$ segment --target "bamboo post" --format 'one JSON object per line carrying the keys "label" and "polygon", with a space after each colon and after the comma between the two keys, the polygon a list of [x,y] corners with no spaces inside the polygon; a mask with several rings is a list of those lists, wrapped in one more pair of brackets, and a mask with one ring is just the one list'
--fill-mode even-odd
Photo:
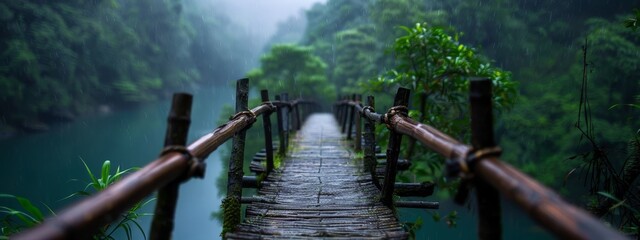
{"label": "bamboo post", "polygon": [[295,130],[298,131],[301,129],[301,117],[300,110],[301,112],[300,105],[301,105],[300,103],[296,103],[295,107],[294,105],[295,119],[296,123],[295,126],[296,126]]}
{"label": "bamboo post", "polygon": [[[306,120],[309,115],[309,103],[307,102],[301,106],[301,124],[303,124]],[[301,126],[300,127],[301,129]]]}
{"label": "bamboo post", "polygon": [[[341,128],[343,120],[344,116],[344,113],[343,108],[344,108],[343,104],[344,96],[340,96],[340,98],[338,98],[338,103],[337,107],[338,115],[338,121],[340,125]],[[342,129],[341,130],[342,132]]]}
{"label": "bamboo post", "polygon": [[[159,189],[150,234],[150,239],[154,240],[171,239],[172,232],[174,225],[175,210],[179,192],[180,180],[176,180]],[[175,93],[173,97],[171,108],[167,121],[167,127],[164,144],[165,150],[167,150],[171,147],[184,147],[186,144],[190,120],[191,111],[193,96],[186,93]]]}
{"label": "bamboo post", "polygon": [[[356,152],[358,152],[362,151],[362,126],[361,122],[362,116],[357,112],[355,107],[354,106],[354,111],[356,116],[355,119],[355,125],[356,130],[355,139],[355,145],[354,147]],[[356,95],[355,100],[359,104],[361,100],[362,95]]]}
{"label": "bamboo post", "polygon": [[347,98],[349,97],[343,96],[342,110],[342,120],[341,124],[342,124],[341,132],[345,134],[346,128],[348,117],[348,104],[345,102],[349,99]]}
{"label": "bamboo post", "polygon": [[285,154],[288,149],[289,143],[289,136],[291,128],[290,113],[291,115],[291,106],[289,100],[288,93],[282,93],[282,101],[286,102],[287,103],[286,110],[283,111],[283,123],[285,134],[284,133],[285,146],[284,152]]}
{"label": "bamboo post", "polygon": [[[483,79],[472,79],[470,83],[470,94],[469,98],[470,102],[471,120],[471,140],[473,149],[477,150],[497,146],[494,140],[493,125],[493,116],[491,103],[492,93],[491,79],[481,78]],[[478,210],[478,223],[479,239],[502,239],[501,209],[499,193],[495,188],[482,179],[478,178],[475,181]]]}
{"label": "bamboo post", "polygon": [[340,114],[340,104],[341,96],[339,95],[338,94],[336,102],[333,106],[333,109],[334,115],[337,121],[340,122],[341,117]]}
{"label": "bamboo post", "polygon": [[296,127],[297,121],[296,117],[297,115],[297,102],[294,100],[293,100],[289,103],[291,103],[289,110],[290,126],[289,128],[290,132],[293,131],[297,130],[297,125]]}
{"label": "bamboo post", "polygon": [[[397,171],[397,161],[399,156],[402,134],[390,128],[390,134],[387,151],[387,163],[384,182],[382,190],[382,196],[381,200],[383,204],[389,207],[393,207],[393,196]],[[406,88],[399,88],[394,100],[394,107],[401,107],[395,110],[400,114],[407,114],[407,109],[410,90]]]}
{"label": "bamboo post", "polygon": [[[223,203],[224,211],[224,216],[223,231],[232,231],[241,221],[241,212],[240,203],[242,196],[243,163],[244,159],[244,150],[246,134],[246,129],[243,129],[235,134],[232,141],[232,147],[231,158],[229,164],[227,196]],[[249,79],[245,78],[237,81],[236,92],[236,104],[235,109],[236,113],[248,110],[248,101]]]}
{"label": "bamboo post", "polygon": [[[283,113],[283,109],[284,107],[285,106],[281,105],[277,107],[277,113],[276,111],[277,121],[278,130],[279,144],[278,153],[281,157],[285,155],[285,135],[284,128]],[[281,100],[281,96],[276,94],[275,98],[276,102]]]}
{"label": "bamboo post", "polygon": [[[352,139],[352,134],[355,117],[356,113],[356,109],[354,106],[348,105],[347,104],[350,113],[349,117],[348,122],[347,139],[350,140]],[[351,98],[351,101],[355,101],[356,99],[356,94],[353,94]]]}
{"label": "bamboo post", "polygon": [[[268,175],[272,171],[274,167],[273,156],[273,151],[272,134],[270,117],[271,113],[269,112],[264,114],[263,115],[263,124],[265,140],[266,164],[266,171]],[[269,102],[268,90],[264,89],[266,90],[261,90],[261,99],[263,103]]]}
{"label": "bamboo post", "polygon": [[[376,169],[377,161],[375,151],[376,142],[375,141],[375,123],[371,120],[367,118],[364,122],[364,166],[366,171],[369,171],[373,182],[379,189],[381,188],[379,182],[377,178]],[[370,107],[373,111],[375,108],[375,100],[373,96],[368,96],[366,105]]]}

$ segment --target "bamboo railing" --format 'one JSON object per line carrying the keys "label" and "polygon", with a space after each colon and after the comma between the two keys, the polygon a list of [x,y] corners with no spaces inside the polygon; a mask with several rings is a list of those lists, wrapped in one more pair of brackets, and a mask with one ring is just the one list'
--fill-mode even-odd
{"label": "bamboo railing", "polygon": [[[390,131],[390,136],[387,153],[387,159],[384,183],[381,187],[381,202],[387,205],[393,205],[393,193],[396,186],[395,179],[396,165],[398,158],[401,136],[405,135],[414,138],[430,149],[448,159],[446,166],[448,176],[465,176],[461,185],[465,186],[472,181],[475,187],[478,205],[478,239],[502,239],[500,194],[513,201],[544,228],[563,239],[627,239],[621,233],[607,226],[585,211],[564,201],[558,194],[506,163],[499,160],[501,150],[496,146],[493,135],[491,97],[491,79],[473,79],[470,84],[471,146],[466,145],[430,126],[416,121],[407,116],[408,107],[409,90],[405,88],[398,89],[393,107],[383,114],[375,112],[374,97],[368,96],[366,105],[360,102],[358,97],[345,98],[334,105],[334,113],[342,124],[342,129],[350,139],[352,125],[360,125],[359,121],[354,121],[353,116],[358,113],[365,124],[363,133],[356,127],[356,148],[362,134],[365,138],[365,159],[374,158],[375,138],[373,131],[375,124],[385,124]],[[407,202],[395,202],[397,207],[407,206]],[[376,168],[368,166],[369,171]],[[467,192],[461,188],[460,193]],[[375,175],[372,179],[377,182]]]}
{"label": "bamboo railing", "polygon": [[[502,239],[500,195],[512,200],[541,225],[559,237],[571,239],[626,239],[622,234],[606,226],[583,210],[564,201],[554,192],[499,159],[500,150],[496,145],[493,137],[491,99],[491,80],[477,78],[470,83],[471,121],[471,146],[462,143],[432,127],[418,122],[407,116],[408,109],[409,89],[400,88],[394,101],[394,106],[383,114],[375,112],[375,102],[372,96],[367,97],[367,104],[361,104],[361,96],[353,95],[336,103],[334,110],[343,131],[350,140],[355,129],[355,148],[364,150],[366,168],[381,191],[381,202],[390,207],[437,208],[439,203],[416,201],[393,201],[393,196],[406,191],[408,196],[430,195],[434,184],[424,183],[411,184],[395,182],[397,172],[401,165],[398,159],[403,134],[412,137],[430,149],[447,158],[447,172],[449,176],[465,176],[463,183],[473,182],[476,189],[478,204],[479,239]],[[12,237],[12,239],[89,239],[101,227],[120,218],[122,213],[157,190],[158,198],[149,239],[170,239],[179,185],[193,177],[204,177],[206,157],[233,136],[232,156],[230,161],[226,203],[251,203],[254,199],[242,197],[242,188],[259,185],[257,178],[244,177],[243,166],[245,131],[262,115],[265,141],[266,175],[272,171],[274,154],[270,117],[274,112],[277,116],[277,123],[279,143],[278,153],[284,155],[288,146],[289,132],[299,129],[303,118],[314,109],[307,107],[313,102],[300,100],[289,101],[286,94],[277,95],[272,102],[266,89],[261,91],[262,104],[248,110],[248,79],[242,79],[237,82],[236,95],[236,114],[226,123],[187,146],[186,139],[189,125],[192,99],[191,95],[182,93],[174,95],[163,149],[160,157],[102,191],[67,208],[56,216],[47,219],[41,224]],[[374,128],[376,124],[385,124],[391,132],[386,157],[385,180],[380,184],[376,175],[376,161]],[[232,228],[240,223],[240,207],[224,208],[224,228]]]}
{"label": "bamboo railing", "polygon": [[[90,239],[100,227],[119,219],[125,211],[154,192],[158,191],[156,207],[150,233],[150,239],[170,239],[173,228],[173,221],[179,186],[193,177],[203,178],[205,170],[205,159],[222,144],[232,137],[234,151],[231,157],[227,198],[241,200],[243,181],[247,184],[243,177],[244,133],[256,121],[259,116],[263,116],[267,157],[267,174],[273,169],[273,160],[270,115],[277,112],[280,140],[280,151],[285,152],[288,145],[286,137],[292,129],[289,116],[292,115],[294,126],[299,127],[302,117],[315,109],[301,106],[309,105],[310,101],[296,100],[269,101],[267,90],[262,90],[261,95],[263,103],[251,109],[247,109],[249,79],[242,79],[237,82],[236,95],[236,114],[227,122],[185,147],[190,120],[192,96],[185,93],[175,93],[169,115],[164,147],[159,157],[137,171],[125,177],[104,190],[65,209],[55,216],[49,218],[33,228],[11,237],[17,240],[50,239]],[[240,215],[239,207],[237,211],[224,212],[225,214]]]}

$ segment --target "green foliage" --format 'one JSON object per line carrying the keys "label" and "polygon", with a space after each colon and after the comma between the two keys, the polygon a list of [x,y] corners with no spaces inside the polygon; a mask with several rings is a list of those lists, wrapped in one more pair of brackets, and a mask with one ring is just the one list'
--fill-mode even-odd
{"label": "green foliage", "polygon": [[[120,219],[116,222],[111,223],[101,227],[99,231],[93,238],[96,239],[114,239],[112,236],[118,229],[124,232],[128,239],[133,239],[133,231],[134,227],[146,238],[144,230],[137,221],[138,217],[151,216],[151,213],[138,213],[139,209],[151,202],[155,200],[155,197],[144,201],[136,203],[133,207],[122,214]],[[81,159],[85,167],[86,172],[89,177],[89,181],[83,190],[74,193],[66,197],[65,199],[75,196],[89,196],[96,192],[102,191],[120,179],[123,175],[136,170],[135,168],[130,168],[122,170],[121,171],[119,165],[113,174],[111,171],[111,164],[109,160],[104,161],[100,171],[100,175],[94,174],[84,161]]]}
{"label": "green foliage", "polygon": [[[6,194],[0,194],[0,198],[8,198],[15,199],[22,208],[23,211],[4,206],[0,206],[0,213],[5,214],[1,221],[0,235],[0,239],[8,239],[8,236],[12,235],[21,231],[24,229],[32,227],[40,223],[44,220],[44,216],[41,210],[27,199],[22,197]],[[47,206],[47,209],[51,210]]]}
{"label": "green foliage", "polygon": [[[612,194],[607,192],[600,191],[596,194],[605,199],[614,202],[606,211],[616,215],[623,216],[623,218],[631,219],[633,218],[637,219],[640,218],[640,212],[637,205],[628,203],[627,199],[622,200],[618,198]],[[627,222],[629,223],[621,225],[620,229],[626,233],[636,235],[640,234],[640,230],[637,224],[632,222]]]}
{"label": "green foliage", "polygon": [[[21,197],[5,194],[0,194],[0,198],[14,198],[25,211],[18,210],[8,207],[0,206],[0,213],[4,213],[1,223],[0,239],[2,239],[38,224],[44,220],[44,216],[39,208],[32,204],[28,199]],[[139,209],[156,199],[152,198],[145,201],[136,203],[132,208],[123,213],[120,219],[116,222],[108,224],[100,228],[99,232],[93,236],[93,239],[114,239],[113,234],[118,230],[123,231],[127,239],[133,239],[133,231],[134,227],[147,239],[143,229],[137,221],[138,217],[149,216],[152,214],[146,213],[139,213]],[[131,168],[120,171],[119,165],[112,175],[110,161],[104,161],[99,175],[94,174],[83,160],[81,159],[84,165],[89,178],[89,182],[84,189],[76,192],[62,199],[68,199],[75,196],[88,196],[96,192],[102,191],[120,179],[124,175],[137,169]],[[52,215],[56,215],[49,207],[44,205]]]}
{"label": "green foliage", "polygon": [[384,44],[387,45],[383,49],[387,46],[392,46],[395,38],[403,33],[399,27],[411,25],[417,22],[424,21],[429,12],[427,11],[425,1],[417,0],[380,0],[374,2],[370,7],[370,18],[376,27],[376,38]]}
{"label": "green foliage", "polygon": [[625,20],[624,21],[624,26],[628,28],[630,28],[635,31],[638,27],[638,19],[640,19],[640,10],[638,9],[634,9],[634,15]]}
{"label": "green foliage", "polygon": [[452,211],[447,214],[447,215],[443,217],[438,213],[437,212],[433,213],[432,218],[435,222],[439,222],[442,220],[444,220],[448,227],[453,228],[457,227],[457,211]]}
{"label": "green foliage", "polygon": [[325,74],[326,64],[319,58],[312,53],[312,49],[293,45],[275,45],[269,52],[261,58],[261,67],[248,73],[248,77],[257,81],[259,89],[267,89],[272,93],[289,93],[290,98],[294,99],[300,97],[311,100],[317,100],[320,102],[326,102],[335,98],[335,87],[328,82]]}
{"label": "green foliage", "polygon": [[[514,104],[516,95],[515,84],[511,79],[510,73],[491,66],[488,62],[476,54],[475,50],[459,42],[457,34],[452,36],[442,28],[420,23],[411,28],[401,27],[406,34],[396,39],[393,52],[396,57],[396,66],[393,70],[369,83],[362,84],[375,92],[389,92],[389,89],[398,86],[408,87],[413,90],[412,99],[414,103],[409,115],[454,136],[465,139],[468,134],[468,124],[469,120],[467,106],[469,78],[474,77],[486,77],[492,79],[494,87],[493,105],[499,110],[507,109]],[[443,159],[432,153],[420,147],[414,156],[410,156],[414,163],[412,170],[418,177],[418,181],[426,181],[439,182],[444,186],[441,176]]]}
{"label": "green foliage", "polygon": [[[465,140],[468,127],[466,108],[467,77],[480,76],[493,78],[495,87],[494,106],[499,109],[496,119],[496,138],[504,151],[502,159],[515,165],[544,183],[574,196],[572,200],[578,200],[583,193],[580,189],[585,172],[580,170],[583,163],[596,155],[575,129],[581,94],[578,90],[583,72],[581,47],[587,37],[590,56],[587,62],[590,88],[587,95],[597,144],[618,174],[633,170],[634,149],[625,147],[637,137],[639,79],[638,48],[640,38],[636,29],[640,11],[636,10],[629,17],[629,9],[639,8],[638,2],[621,2],[568,0],[560,2],[552,0],[523,1],[441,0],[428,1],[410,0],[378,0],[369,2],[330,0],[323,4],[317,4],[307,14],[309,21],[304,43],[312,47],[328,65],[328,77],[341,91],[364,92],[355,88],[350,81],[359,82],[375,95],[378,111],[384,111],[391,101],[390,93],[399,85],[413,89],[409,115],[439,128],[459,139]],[[413,164],[412,169],[418,180],[430,180],[453,187],[458,183],[445,181],[441,176],[441,159],[431,152],[424,152],[418,147],[411,158]],[[627,195],[621,197],[611,188],[601,188],[634,208],[635,197]],[[633,219],[622,217],[624,205],[617,205],[616,211],[609,212],[608,219]],[[592,198],[594,202],[601,202],[609,198],[600,195]],[[428,22],[420,27],[401,28],[416,23]],[[611,186],[613,182],[599,181],[600,186]],[[406,154],[410,148],[405,145],[402,152]],[[519,103],[513,104],[517,93]],[[412,175],[399,178],[414,179]],[[373,71],[367,69],[373,63]],[[622,224],[623,228],[635,228]],[[370,38],[376,39],[371,46]],[[362,65],[364,55],[367,63]]]}
{"label": "green foliage", "polygon": [[403,223],[403,227],[405,230],[409,235],[409,239],[417,239],[416,236],[416,232],[422,227],[423,221],[421,217],[418,217],[415,222],[407,222]]}
{"label": "green foliage", "polygon": [[[65,198],[67,198],[78,195],[84,195],[86,196],[91,195],[91,192],[98,192],[103,190],[117,181],[125,174],[137,170],[136,168],[132,168],[126,169],[121,171],[119,165],[116,169],[115,173],[111,176],[111,164],[109,160],[104,161],[101,170],[100,175],[96,177],[92,172],[85,162],[81,159],[82,162],[89,177],[89,182],[82,191],[79,191]],[[86,191],[89,189],[93,189],[95,191]]]}
{"label": "green foliage", "polygon": [[[226,72],[212,66],[222,67],[230,72],[242,69],[242,60],[238,55],[249,55],[247,51],[235,51],[226,42],[242,45],[241,33],[235,30],[234,25],[214,10],[200,8],[201,3],[183,6],[181,0],[144,0],[131,2],[115,1],[42,1],[28,0],[0,2],[0,22],[4,27],[0,31],[3,37],[0,42],[0,111],[4,120],[2,125],[21,126],[26,122],[54,122],[56,113],[67,112],[74,115],[95,111],[97,105],[128,106],[151,101],[167,96],[169,92],[182,91],[191,88],[202,79],[225,80]],[[212,42],[225,42],[225,44],[212,44]]]}
{"label": "green foliage", "polygon": [[375,65],[375,59],[377,52],[377,44],[376,40],[371,33],[371,27],[363,27],[359,28],[344,30],[336,33],[336,39],[337,43],[335,48],[340,54],[335,57],[335,66],[331,75],[331,79],[338,89],[343,94],[347,94],[355,92],[359,92],[358,83],[365,81],[376,74]]}
{"label": "green foliage", "polygon": [[[393,65],[393,59],[385,53],[401,30],[397,27],[401,25],[407,25],[423,21],[426,16],[431,16],[435,19],[442,19],[439,11],[426,11],[425,4],[417,0],[391,0],[361,1],[339,1],[333,0],[322,4],[317,4],[307,12],[308,24],[302,43],[312,47],[317,55],[328,64],[327,74],[330,81],[336,85],[341,93],[351,93],[358,88],[358,83],[374,77]],[[438,24],[445,24],[441,20]]]}
{"label": "green foliage", "polygon": [[239,199],[232,197],[226,197],[222,202],[221,207],[224,213],[223,216],[223,229],[221,233],[222,238],[226,233],[233,231],[237,226],[237,225],[241,223],[240,209],[241,205]]}

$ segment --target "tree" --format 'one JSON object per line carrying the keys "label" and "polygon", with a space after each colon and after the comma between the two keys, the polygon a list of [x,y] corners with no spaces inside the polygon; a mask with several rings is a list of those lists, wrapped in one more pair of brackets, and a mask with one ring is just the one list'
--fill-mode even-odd
{"label": "tree", "polygon": [[318,57],[314,55],[311,48],[294,45],[276,45],[271,48],[270,52],[261,58],[261,67],[248,73],[248,77],[257,80],[259,89],[267,89],[272,93],[289,93],[291,97],[297,97],[324,102],[335,100],[335,86],[329,83],[325,74],[326,68],[326,64]]}
{"label": "tree", "polygon": [[[188,90],[202,79],[220,82],[226,78],[229,72],[239,72],[249,69],[241,67],[248,50],[235,51],[246,41],[228,20],[219,14],[208,14],[204,18],[202,12],[215,13],[213,9],[199,9],[195,2],[183,7],[182,0],[138,1],[82,1],[78,0],[52,1],[0,1],[0,24],[6,27],[0,28],[0,90],[0,136],[20,126],[28,129],[61,119],[72,119],[73,115],[91,112],[98,104],[124,106],[151,101],[170,95],[169,92]],[[226,43],[233,43],[239,47],[230,46]],[[209,20],[215,23],[208,26]]]}
{"label": "tree", "polygon": [[583,48],[583,78],[580,96],[579,114],[576,127],[580,133],[579,152],[575,157],[583,161],[581,168],[592,201],[588,203],[589,209],[597,216],[604,217],[624,230],[637,235],[639,233],[640,215],[637,210],[640,206],[640,199],[635,181],[640,175],[640,132],[637,131],[638,107],[637,103],[640,90],[637,53],[640,49],[640,34],[624,28],[622,24],[601,19],[592,19],[587,22],[591,28],[588,37],[590,44],[586,39]]}
{"label": "tree", "polygon": [[371,35],[372,27],[363,27],[345,30],[336,33],[336,50],[339,54],[335,58],[335,66],[332,73],[333,82],[341,93],[347,93],[359,92],[358,83],[363,82],[375,76],[377,73],[375,66],[375,62],[378,51],[375,38]]}
{"label": "tree", "polygon": [[[402,27],[406,34],[397,39],[394,45],[394,54],[396,58],[396,67],[384,75],[365,85],[374,91],[387,92],[387,88],[399,85],[413,89],[412,100],[417,109],[410,111],[410,115],[453,136],[466,139],[468,134],[468,124],[469,120],[467,108],[468,88],[468,77],[486,77],[491,78],[494,86],[493,95],[493,104],[499,110],[507,109],[514,104],[516,95],[515,84],[511,79],[510,73],[491,66],[488,61],[477,55],[473,49],[458,42],[458,34],[451,36],[442,28],[418,23],[412,28]],[[422,148],[414,149],[415,140],[411,140],[405,153],[408,159],[414,160],[413,169],[419,177],[425,180],[437,181],[441,179],[441,169],[444,159]]]}

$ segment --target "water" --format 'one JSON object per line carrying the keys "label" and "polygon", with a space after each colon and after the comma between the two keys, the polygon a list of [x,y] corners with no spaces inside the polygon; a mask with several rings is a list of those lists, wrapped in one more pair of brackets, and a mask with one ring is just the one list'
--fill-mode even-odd
{"label": "water", "polygon": [[[162,147],[165,132],[167,115],[170,107],[170,99],[112,113],[108,115],[84,117],[75,122],[60,125],[45,133],[25,135],[10,139],[0,141],[0,192],[27,197],[40,207],[44,202],[56,211],[78,199],[62,200],[65,196],[84,188],[88,178],[81,161],[82,158],[94,172],[98,172],[104,160],[111,160],[113,169],[118,165],[124,168],[143,166],[157,157]],[[220,151],[212,153],[207,160],[207,171],[204,179],[193,179],[181,186],[176,215],[174,239],[216,239],[221,231],[221,223],[216,219],[211,219],[211,213],[218,210],[221,202],[215,182],[221,172]],[[214,129],[221,109],[225,104],[231,104],[233,98],[231,89],[219,89],[200,90],[194,94],[192,121],[189,136],[189,143]],[[149,229],[151,217],[143,217],[140,222],[145,230]],[[16,207],[15,202],[0,198],[0,205]],[[153,212],[153,203],[142,211]],[[136,239],[142,239],[137,234]]]}
{"label": "water", "polygon": [[[40,206],[45,203],[57,210],[72,203],[73,199],[61,201],[67,195],[84,187],[88,178],[81,161],[82,158],[94,172],[98,172],[103,160],[111,160],[113,165],[119,165],[124,168],[142,166],[157,157],[163,143],[167,115],[170,105],[170,99],[126,110],[117,111],[109,115],[83,117],[77,121],[54,127],[51,131],[39,134],[24,135],[11,139],[0,141],[0,193],[8,193],[27,197]],[[181,186],[175,220],[174,239],[217,239],[221,231],[221,223],[216,219],[211,218],[211,213],[219,210],[221,200],[215,182],[221,173],[222,168],[219,149],[207,158],[207,171],[204,179],[193,179]],[[402,222],[411,222],[420,217],[425,221],[417,233],[417,239],[476,239],[476,222],[477,214],[472,210],[452,204],[451,201],[442,201],[440,215],[446,215],[450,210],[458,211],[457,228],[448,228],[444,221],[434,222],[428,210],[401,209],[399,214]],[[231,89],[204,90],[194,93],[194,100],[189,142],[215,129],[221,108],[226,104],[231,105],[234,98]],[[519,211],[509,204],[504,204],[503,216],[505,239],[549,239],[549,235],[530,221]],[[148,233],[151,218],[146,216],[139,222]],[[15,207],[15,203],[0,198],[0,205],[9,205]],[[142,212],[152,212],[154,204],[150,204]],[[121,235],[117,235],[115,239],[126,239]],[[142,239],[142,235],[136,234],[135,239]]]}
{"label": "water", "polygon": [[[456,204],[451,200],[440,201],[440,208],[438,211],[442,219],[436,223],[433,219],[434,210],[410,209],[400,209],[399,214],[401,221],[406,222],[415,222],[417,218],[421,218],[423,221],[422,227],[416,233],[418,239],[477,239],[477,212],[474,206],[461,206]],[[548,232],[537,225],[531,220],[520,210],[514,205],[502,198],[502,217],[503,239],[536,240],[543,239],[554,239]],[[449,227],[443,218],[452,211],[457,211],[456,227]],[[425,200],[416,197],[414,200]]]}

